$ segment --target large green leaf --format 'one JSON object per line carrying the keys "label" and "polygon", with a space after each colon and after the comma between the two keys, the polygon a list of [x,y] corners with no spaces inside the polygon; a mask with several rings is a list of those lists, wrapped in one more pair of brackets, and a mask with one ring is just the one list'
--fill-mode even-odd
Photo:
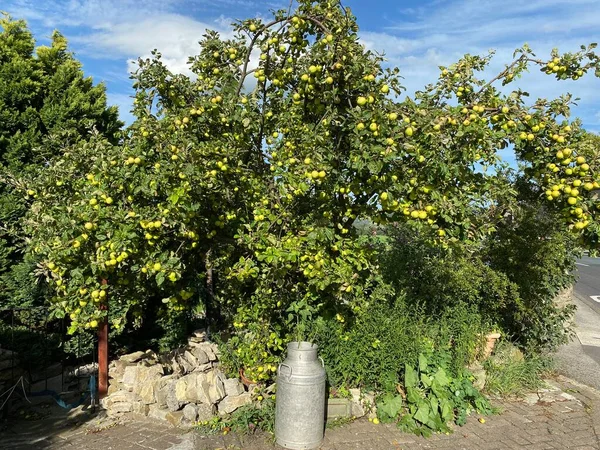
{"label": "large green leaf", "polygon": [[435,396],[430,396],[429,399],[430,404],[432,412],[434,412],[437,414],[439,403],[439,401],[437,397]]}
{"label": "large green leaf", "polygon": [[391,419],[395,418],[400,412],[402,408],[403,401],[400,395],[393,396],[395,395],[387,393],[383,396],[377,407],[380,412]]}
{"label": "large green leaf", "polygon": [[414,404],[418,403],[422,398],[421,392],[418,388],[414,387],[407,386],[406,389],[407,397],[407,401]]}
{"label": "large green leaf", "polygon": [[446,399],[442,399],[440,402],[440,406],[441,414],[442,417],[446,422],[451,420],[453,417],[453,409],[451,404],[450,401]]}
{"label": "large green leaf", "polygon": [[414,419],[424,424],[426,424],[429,420],[430,408],[429,404],[425,401],[422,401],[422,402],[419,406],[417,411],[414,416]]}
{"label": "large green leaf", "polygon": [[421,378],[421,383],[426,387],[430,387],[432,382],[432,381],[431,377],[424,373],[421,373],[420,380]]}
{"label": "large green leaf", "polygon": [[439,368],[434,376],[434,380],[436,381],[439,386],[443,387],[448,385],[449,384],[449,380],[443,368]]}
{"label": "large green leaf", "polygon": [[408,387],[416,387],[418,383],[418,376],[416,370],[411,366],[407,364],[405,366],[405,386]]}

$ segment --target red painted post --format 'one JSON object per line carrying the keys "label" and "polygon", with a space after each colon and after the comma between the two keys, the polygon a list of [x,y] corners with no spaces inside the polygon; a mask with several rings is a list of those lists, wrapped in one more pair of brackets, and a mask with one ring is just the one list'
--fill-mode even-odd
{"label": "red painted post", "polygon": [[[101,399],[107,395],[108,389],[108,314],[101,323],[99,327],[98,334],[98,398]],[[108,312],[108,304],[106,302],[102,307]],[[103,279],[102,282],[103,286],[107,284],[107,280]]]}

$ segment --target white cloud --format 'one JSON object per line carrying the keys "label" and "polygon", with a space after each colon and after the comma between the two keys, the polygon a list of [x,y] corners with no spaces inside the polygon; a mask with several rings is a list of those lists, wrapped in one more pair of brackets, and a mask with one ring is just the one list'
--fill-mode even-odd
{"label": "white cloud", "polygon": [[[114,58],[128,59],[140,57],[145,58],[149,56],[151,51],[156,48],[162,53],[165,64],[174,72],[183,73],[187,72],[187,63],[188,57],[199,52],[198,44],[207,28],[216,29],[214,25],[198,21],[184,16],[173,14],[165,14],[151,16],[135,22],[123,22],[114,24],[107,28],[90,34],[73,39],[74,42],[82,45],[98,56]],[[229,37],[231,33],[230,30],[217,30]]]}
{"label": "white cloud", "polygon": [[470,35],[473,41],[486,41],[491,37],[495,39],[511,34],[516,37],[533,32],[540,34],[558,31],[562,33],[574,31],[580,32],[584,30],[593,31],[597,28],[599,12],[597,0],[535,0],[526,1],[518,0],[505,0],[500,3],[496,0],[459,0],[430,2],[409,13],[415,20],[399,23],[391,28],[400,32],[414,32],[424,34],[439,33],[441,29],[446,33],[454,35]]}
{"label": "white cloud", "polygon": [[[68,37],[79,53],[92,58],[129,60],[148,57],[153,49],[158,49],[163,54],[163,60],[172,71],[186,73],[188,56],[197,54],[199,50],[198,43],[207,29],[215,29],[230,38],[231,28],[225,17],[221,16],[215,20],[198,20],[190,16],[180,14],[176,11],[191,11],[216,3],[202,0],[191,3],[181,0],[47,0],[41,2],[37,0],[15,0],[8,6],[15,17],[24,17],[46,29],[57,28],[65,30]],[[219,0],[218,7],[252,7],[256,2],[240,0]],[[126,68],[131,69],[131,63]]]}
{"label": "white cloud", "polygon": [[[231,9],[257,8],[257,2],[242,0],[198,0],[191,2],[184,0],[9,0],[8,9],[14,17],[26,18],[38,36],[48,35],[51,29],[58,28],[66,35],[78,55],[98,62],[90,61],[95,79],[116,83],[125,88],[125,92],[131,92],[128,74],[137,68],[137,57],[148,58],[152,50],[157,49],[162,55],[162,60],[170,70],[176,73],[190,74],[187,63],[189,56],[200,53],[199,43],[208,28],[215,30],[228,39],[232,37],[231,20],[222,14],[215,19],[199,20],[191,16],[202,16],[202,9],[212,7]],[[119,106],[121,118],[130,123],[133,119],[129,111],[132,106],[132,98],[126,94],[115,92],[108,89],[108,103]],[[115,64],[121,64],[122,72],[115,70]],[[110,60],[110,64],[101,63]],[[186,16],[177,12],[185,12]]]}
{"label": "white cloud", "polygon": [[43,25],[49,28],[60,27],[81,27],[100,29],[107,27],[114,23],[137,18],[149,11],[158,14],[169,11],[173,7],[182,1],[180,0],[145,0],[141,1],[131,0],[15,0],[8,0],[7,9],[16,16],[24,17],[30,20],[41,21]]}

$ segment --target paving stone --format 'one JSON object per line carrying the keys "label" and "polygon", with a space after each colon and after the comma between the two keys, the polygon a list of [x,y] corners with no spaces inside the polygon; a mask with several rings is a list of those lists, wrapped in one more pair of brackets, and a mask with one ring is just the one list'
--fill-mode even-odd
{"label": "paving stone", "polygon": [[145,442],[144,444],[148,449],[155,450],[167,450],[180,444],[183,440],[181,436],[171,436],[167,435],[154,440]]}
{"label": "paving stone", "polygon": [[161,437],[161,434],[157,433],[145,429],[143,430],[137,430],[133,433],[123,437],[123,440],[131,443],[144,444],[145,442],[157,440]]}
{"label": "paving stone", "polygon": [[[572,394],[576,399],[544,404],[529,405],[518,401],[498,401],[493,403],[503,409],[503,414],[487,417],[484,425],[477,421],[478,416],[472,416],[464,427],[455,427],[451,435],[439,434],[427,439],[400,432],[393,424],[374,425],[363,418],[343,427],[326,430],[322,450],[388,450],[438,449],[443,450],[540,450],[563,449],[600,450],[600,445],[597,435],[600,430],[600,394],[587,388],[579,386]],[[54,423],[36,423],[26,422],[0,433],[0,448],[14,449],[59,450],[63,449],[92,450],[205,450],[227,449],[262,450],[277,449],[269,435],[238,436],[234,434],[203,436],[194,431],[185,434],[180,430],[147,418],[136,422],[122,417],[116,426],[93,428],[97,432],[86,434],[86,428],[96,421],[90,416],[72,423],[57,419]],[[564,382],[558,382],[562,386],[571,386]]]}

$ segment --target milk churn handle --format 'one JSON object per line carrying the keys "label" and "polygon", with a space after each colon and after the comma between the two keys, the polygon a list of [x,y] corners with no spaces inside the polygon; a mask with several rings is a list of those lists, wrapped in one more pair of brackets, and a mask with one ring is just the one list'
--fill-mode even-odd
{"label": "milk churn handle", "polygon": [[289,365],[284,363],[280,363],[278,369],[278,376],[281,376],[281,368],[284,366],[288,368],[289,368],[290,372],[288,376],[287,374],[288,381],[291,378],[292,374],[292,367]]}
{"label": "milk churn handle", "polygon": [[324,367],[324,362],[323,358],[319,356],[319,361],[320,359],[323,369]]}

